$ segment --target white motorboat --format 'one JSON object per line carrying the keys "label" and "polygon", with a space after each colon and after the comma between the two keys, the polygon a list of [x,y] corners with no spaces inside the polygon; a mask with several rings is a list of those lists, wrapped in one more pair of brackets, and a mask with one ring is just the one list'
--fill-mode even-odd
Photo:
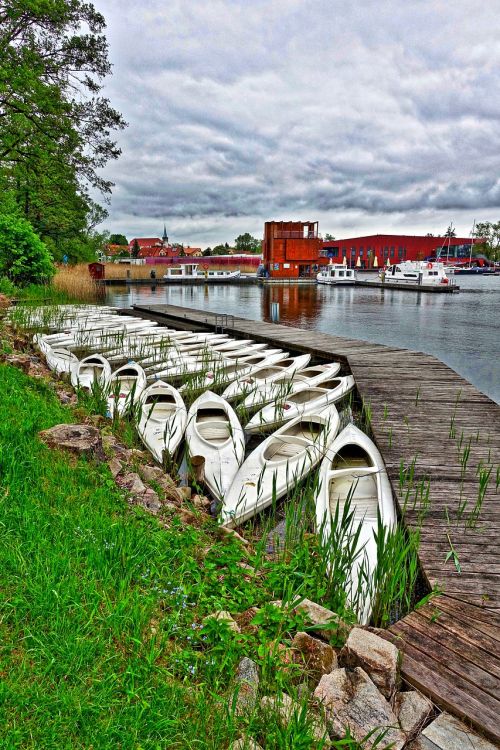
{"label": "white motorboat", "polygon": [[410,284],[414,285],[435,286],[454,284],[454,281],[448,278],[445,264],[441,262],[407,261],[402,261],[387,267],[380,272],[380,277],[389,285],[405,285]]}
{"label": "white motorboat", "polygon": [[258,513],[286,494],[289,489],[302,479],[320,462],[327,452],[337,433],[339,425],[339,416],[334,404],[305,417],[299,417],[286,424],[261,443],[250,455],[241,466],[224,498],[221,513],[221,523],[227,526],[236,526]]}
{"label": "white motorboat", "polygon": [[74,388],[82,388],[90,391],[94,384],[98,384],[104,391],[108,388],[112,372],[111,367],[106,358],[99,354],[92,354],[80,361],[73,369],[71,373],[71,382]]}
{"label": "white motorboat", "polygon": [[119,414],[123,414],[126,409],[133,406],[147,385],[146,374],[140,365],[131,361],[114,372],[110,378],[109,391],[107,402],[108,410],[108,416],[113,416],[115,411]]}
{"label": "white motorboat", "polygon": [[315,365],[296,371],[288,372],[261,388],[255,390],[246,397],[243,403],[244,407],[248,409],[273,401],[278,403],[283,401],[287,396],[308,387],[312,387],[330,379],[336,375],[340,369],[340,363],[332,363],[324,365]]}
{"label": "white motorboat", "polygon": [[189,411],[185,436],[190,457],[201,456],[205,457],[204,474],[204,480],[212,495],[217,499],[223,499],[238,469],[244,458],[245,450],[245,438],[243,430],[236,414],[230,405],[221,397],[207,390],[192,405]]}
{"label": "white motorboat", "polygon": [[245,427],[245,432],[250,433],[268,432],[276,429],[284,423],[296,418],[319,410],[330,404],[336,404],[348,393],[354,388],[355,382],[352,375],[343,377],[332,378],[313,387],[299,383],[294,392],[290,394],[283,400],[268,404],[255,414]]}
{"label": "white motorboat", "polygon": [[43,352],[45,356],[47,364],[50,369],[58,374],[71,373],[74,367],[78,366],[79,360],[72,352],[65,348],[61,347],[52,347],[48,346]]}
{"label": "white motorboat", "polygon": [[279,359],[272,365],[267,365],[259,368],[252,374],[244,377],[230,384],[223,393],[223,397],[229,400],[235,400],[241,398],[245,398],[251,393],[256,390],[267,386],[281,376],[297,372],[306,367],[310,360],[311,354],[305,354],[294,357],[286,357]]}
{"label": "white motorboat", "polygon": [[206,269],[200,270],[199,264],[186,263],[178,266],[169,267],[163,277],[165,280],[195,280],[204,279],[209,280],[238,278],[241,274],[240,270],[232,271],[222,271]]}
{"label": "white motorboat", "polygon": [[180,394],[173,386],[162,381],[156,381],[143,390],[139,398],[140,410],[138,424],[138,432],[141,439],[158,463],[162,464],[164,451],[171,456],[174,455],[183,437],[187,422],[187,410]]}
{"label": "white motorboat", "polygon": [[[373,575],[377,562],[377,547],[374,534],[377,530],[379,513],[383,525],[391,529],[396,523],[395,505],[389,481],[383,460],[377,448],[367,435],[351,424],[342,431],[330,447],[320,469],[320,490],[316,500],[316,524],[326,550],[331,548],[331,538],[335,531],[332,525],[336,518],[339,524],[348,498],[353,518],[352,534],[356,533],[360,525],[360,532],[356,550],[358,554],[352,569],[350,585],[346,592],[351,605],[362,602],[361,608],[357,613],[360,623],[368,624],[371,612],[371,593],[369,585],[362,591],[358,591],[363,585],[363,581]],[[347,544],[346,540],[340,540],[341,544]]]}
{"label": "white motorboat", "polygon": [[316,279],[318,284],[335,285],[351,285],[355,284],[356,278],[355,270],[352,268],[348,268],[346,265],[330,263],[329,265],[323,267],[317,275]]}

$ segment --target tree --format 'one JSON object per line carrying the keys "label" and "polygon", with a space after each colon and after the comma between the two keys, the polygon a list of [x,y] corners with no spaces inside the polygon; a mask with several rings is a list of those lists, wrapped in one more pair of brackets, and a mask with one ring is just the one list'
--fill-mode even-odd
{"label": "tree", "polygon": [[205,257],[208,257],[212,255],[212,251],[210,247],[208,247],[203,251],[202,255]]}
{"label": "tree", "polygon": [[134,239],[132,246],[131,255],[134,258],[139,258],[140,246],[138,242],[137,239]]}
{"label": "tree", "polygon": [[324,240],[327,241],[333,241],[335,240],[335,236],[331,235],[330,233],[326,233],[324,236]]}
{"label": "tree", "polygon": [[479,250],[490,259],[495,261],[499,259],[500,253],[500,221],[494,223],[486,221],[488,222],[480,222],[476,224],[474,236],[476,238],[482,238],[483,242],[474,244],[477,251]]}
{"label": "tree", "polygon": [[43,283],[51,279],[55,271],[51,256],[46,246],[37,235],[28,221],[23,218],[13,216],[3,215],[0,219],[0,276],[6,276],[16,284]]}
{"label": "tree", "polygon": [[238,236],[235,240],[235,248],[238,253],[259,253],[261,250],[261,241],[257,239],[251,235],[248,232]]}
{"label": "tree", "polygon": [[226,244],[219,244],[213,247],[212,254],[215,255],[228,255],[228,248],[224,245]]}
{"label": "tree", "polygon": [[456,237],[456,231],[453,226],[451,222],[443,236],[445,237]]}
{"label": "tree", "polygon": [[56,256],[62,257],[68,245],[76,240],[85,245],[92,230],[107,214],[90,196],[90,191],[110,192],[112,183],[100,177],[98,171],[110,159],[117,158],[120,152],[111,136],[112,131],[124,127],[123,119],[100,94],[103,79],[110,71],[104,34],[105,20],[92,5],[81,0],[57,0],[29,2],[25,0],[0,0],[0,176],[1,188],[12,192],[20,210],[43,239],[54,248]]}
{"label": "tree", "polygon": [[129,243],[126,237],[122,234],[110,234],[109,239],[109,244],[122,245],[126,245],[127,247]]}

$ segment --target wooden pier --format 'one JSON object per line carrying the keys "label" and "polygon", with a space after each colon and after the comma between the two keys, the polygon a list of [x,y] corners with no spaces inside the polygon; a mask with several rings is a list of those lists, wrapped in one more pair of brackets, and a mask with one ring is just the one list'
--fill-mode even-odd
{"label": "wooden pier", "polygon": [[[402,673],[405,680],[431,698],[440,708],[448,710],[500,745],[500,545],[500,406],[432,355],[280,325],[228,316],[225,322],[227,334],[253,339],[298,352],[309,352],[317,359],[337,359],[349,367],[356,380],[358,392],[370,417],[372,432],[382,454],[404,522],[410,527],[418,527],[422,496],[429,504],[421,529],[420,563],[429,587],[437,587],[441,594],[391,627],[387,635],[404,651]],[[222,320],[213,313],[167,305],[135,306],[132,312],[168,324],[197,330],[213,330]],[[404,510],[402,498],[409,497]]]}
{"label": "wooden pier", "polygon": [[460,287],[454,283],[450,284],[431,285],[425,284],[407,284],[378,281],[362,280],[356,279],[355,286],[361,287],[376,288],[387,290],[438,293],[457,293],[460,291]]}

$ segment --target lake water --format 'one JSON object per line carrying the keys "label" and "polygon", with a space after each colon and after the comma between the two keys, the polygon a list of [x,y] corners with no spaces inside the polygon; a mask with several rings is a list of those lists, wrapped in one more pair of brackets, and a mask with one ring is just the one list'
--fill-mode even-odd
{"label": "lake water", "polygon": [[107,288],[107,303],[126,307],[135,304],[170,304],[231,314],[256,320],[270,321],[271,301],[280,303],[280,322],[306,329],[313,329],[340,336],[407,348],[433,354],[462,375],[494,400],[500,403],[500,277],[491,276],[482,278],[462,277],[458,282],[461,288],[460,294],[435,294],[348,287],[331,287],[311,285],[262,286],[210,285],[135,287],[120,286]]}

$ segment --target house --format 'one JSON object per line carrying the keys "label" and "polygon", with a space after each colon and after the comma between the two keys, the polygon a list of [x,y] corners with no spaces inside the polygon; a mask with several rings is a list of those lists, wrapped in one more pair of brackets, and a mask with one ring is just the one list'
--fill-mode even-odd
{"label": "house", "polygon": [[110,257],[118,255],[124,252],[130,253],[130,248],[126,245],[110,244],[106,244],[105,247],[105,255]]}
{"label": "house", "polygon": [[[132,254],[137,243],[141,251],[143,250],[150,249],[163,246],[162,240],[156,236],[152,238],[135,238],[131,240],[128,247],[131,254]],[[142,257],[147,257],[143,255]]]}
{"label": "house", "polygon": [[185,256],[192,257],[202,257],[203,253],[202,248],[192,247],[187,246],[189,247],[184,247],[183,249]]}

